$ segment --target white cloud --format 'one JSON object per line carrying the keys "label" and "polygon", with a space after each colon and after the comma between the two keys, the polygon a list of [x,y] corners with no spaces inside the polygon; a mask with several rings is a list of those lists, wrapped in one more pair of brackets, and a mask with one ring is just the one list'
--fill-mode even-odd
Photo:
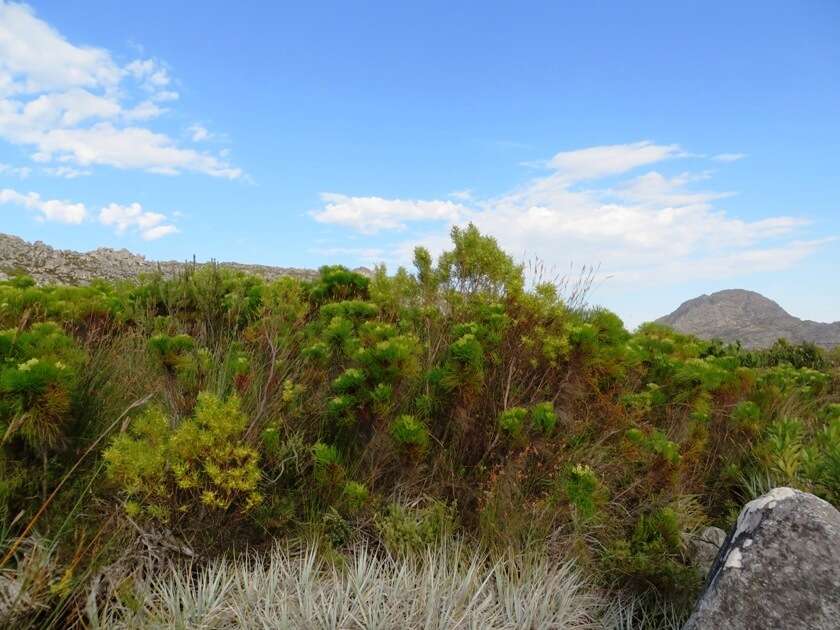
{"label": "white cloud", "polygon": [[85,166],[100,165],[170,174],[191,171],[235,180],[244,174],[223,156],[179,147],[170,136],[136,124],[157,118],[166,111],[158,104],[178,99],[168,68],[156,59],[137,59],[124,66],[117,64],[107,50],[75,45],[37,17],[29,6],[0,1],[0,138],[17,145],[33,147],[33,160],[42,163],[57,162],[64,166]]}
{"label": "white cloud", "polygon": [[46,174],[67,179],[74,179],[79,177],[91,175],[91,171],[78,169],[66,166],[59,166],[57,167],[47,167],[42,169]]}
{"label": "white cloud", "polygon": [[473,199],[473,191],[470,189],[459,190],[450,192],[448,196],[452,198],[457,199],[461,201],[469,201]]}
{"label": "white cloud", "polygon": [[[688,155],[676,145],[640,143],[596,147],[560,153],[543,165],[552,171],[492,200],[465,200],[465,205],[449,202],[323,195],[324,207],[313,214],[318,221],[346,226],[363,233],[403,229],[410,221],[437,220],[440,230],[419,239],[438,252],[448,244],[445,235],[451,225],[473,222],[483,231],[496,237],[506,250],[520,257],[537,256],[547,263],[564,269],[571,262],[599,265],[604,275],[612,276],[618,282],[649,282],[686,280],[691,277],[735,275],[790,267],[822,245],[820,241],[794,240],[794,236],[808,221],[793,216],[772,216],[754,220],[739,219],[719,205],[734,193],[696,188],[710,179],[711,172],[682,173],[669,177],[653,169],[636,176],[631,171]],[[410,259],[408,243],[393,243],[391,262],[404,263]],[[598,179],[624,177],[610,186],[597,185]],[[586,190],[576,189],[586,181]]]}
{"label": "white cloud", "polygon": [[125,206],[114,203],[102,208],[99,214],[99,222],[105,225],[114,227],[118,234],[122,234],[129,230],[138,232],[143,240],[154,240],[178,231],[174,225],[166,223],[167,219],[166,215],[154,212],[144,211],[141,204],[135,202]]}
{"label": "white cloud", "polygon": [[150,92],[155,92],[162,88],[166,88],[171,83],[171,79],[166,68],[158,60],[148,59],[137,59],[128,64],[125,68],[125,71],[133,76],[137,81],[141,82],[146,90]]}
{"label": "white cloud", "polygon": [[745,158],[747,155],[743,153],[723,153],[715,155],[711,159],[721,162],[726,162],[724,163],[734,162]]}
{"label": "white cloud", "polygon": [[149,99],[138,104],[129,110],[123,112],[123,117],[128,121],[134,121],[149,120],[157,117],[167,111]]}
{"label": "white cloud", "polygon": [[92,126],[83,128],[58,128],[39,133],[31,139],[39,151],[32,158],[41,163],[58,161],[64,164],[74,164],[80,166],[107,165],[123,169],[141,169],[151,172],[174,175],[184,171],[194,171],[237,180],[242,174],[241,170],[210,154],[178,147],[168,136],[140,127],[118,127],[109,122],[102,122]]}
{"label": "white cloud", "polygon": [[194,124],[189,127],[188,130],[190,132],[192,141],[195,142],[200,142],[209,139],[211,135],[206,128],[198,124]]}
{"label": "white cloud", "polygon": [[321,193],[321,199],[326,203],[323,209],[312,214],[318,222],[342,225],[366,234],[372,234],[383,230],[404,229],[407,222],[435,220],[457,221],[467,209],[462,205],[447,201],[434,200],[434,201],[388,199],[378,197],[350,197],[345,195],[330,193]]}
{"label": "white cloud", "polygon": [[16,118],[9,116],[8,120],[22,130],[33,130],[54,127],[71,127],[90,119],[112,119],[121,113],[121,107],[115,100],[94,94],[82,88],[73,88],[67,91],[44,94],[23,104]]}
{"label": "white cloud", "polygon": [[115,88],[120,81],[122,73],[106,50],[72,45],[46,23],[36,18],[28,5],[0,2],[0,94],[34,93],[51,90],[62,90],[77,87],[96,87]]}
{"label": "white cloud", "polygon": [[16,167],[8,164],[0,163],[0,174],[17,177],[23,179],[27,178],[31,173],[32,169],[29,167]]}
{"label": "white cloud", "polygon": [[169,224],[165,224],[149,228],[145,230],[141,231],[141,237],[145,240],[156,240],[170,234],[177,233],[178,229],[173,225]]}
{"label": "white cloud", "polygon": [[384,259],[388,254],[384,249],[372,247],[361,247],[357,248],[351,247],[321,247],[308,250],[312,253],[328,258],[333,258],[339,256],[347,256],[367,261],[369,263],[375,263]]}
{"label": "white cloud", "polygon": [[53,221],[71,224],[79,224],[86,218],[87,212],[84,204],[60,200],[43,200],[39,194],[32,192],[24,194],[11,189],[0,189],[0,204],[11,204],[21,206],[38,213],[37,217],[38,221]]}
{"label": "white cloud", "polygon": [[[101,224],[114,228],[117,234],[123,234],[128,231],[139,234],[144,240],[155,240],[179,231],[164,214],[144,210],[140,204],[135,202],[128,205],[112,203],[102,208],[99,213],[98,219]],[[37,221],[52,221],[70,224],[81,224],[89,217],[85,204],[55,199],[42,199],[38,193],[32,192],[24,194],[12,189],[0,189],[0,205],[8,204],[20,206],[35,212]]]}
{"label": "white cloud", "polygon": [[649,141],[642,141],[637,143],[599,146],[557,153],[546,165],[556,171],[556,176],[566,183],[596,179],[607,176],[621,174],[636,168],[668,159],[687,156],[678,145],[657,145]]}

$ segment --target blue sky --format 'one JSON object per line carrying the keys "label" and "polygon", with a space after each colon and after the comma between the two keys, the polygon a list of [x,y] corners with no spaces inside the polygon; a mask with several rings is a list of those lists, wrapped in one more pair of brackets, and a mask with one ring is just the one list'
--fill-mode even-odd
{"label": "blue sky", "polygon": [[832,0],[792,2],[600,3],[343,3],[42,1],[24,5],[0,1],[0,230],[65,248],[125,247],[153,258],[231,260],[287,266],[405,264],[415,243],[443,249],[451,225],[474,221],[520,259],[538,258],[561,272],[583,264],[600,266],[601,275],[592,296],[634,325],[668,312],[687,298],[732,286],[759,290],[802,318],[840,320],[840,291],[835,290],[840,260],[840,29],[840,4]]}

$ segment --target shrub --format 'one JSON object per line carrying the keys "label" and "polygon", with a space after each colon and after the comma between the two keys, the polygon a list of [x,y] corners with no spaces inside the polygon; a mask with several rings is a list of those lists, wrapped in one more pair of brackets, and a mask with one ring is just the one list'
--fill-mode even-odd
{"label": "shrub", "polygon": [[341,462],[341,457],[338,450],[335,446],[319,442],[313,444],[312,451],[315,477],[320,483],[337,484],[344,476],[344,471]]}
{"label": "shrub", "polygon": [[578,465],[567,468],[563,476],[562,489],[566,499],[572,508],[575,519],[581,522],[585,522],[593,518],[597,512],[598,506],[602,499],[602,490],[598,477],[588,465]]}
{"label": "shrub", "polygon": [[410,415],[401,415],[391,423],[390,434],[398,446],[421,453],[427,449],[429,444],[429,434],[428,429],[423,422]]}
{"label": "shrub", "polygon": [[638,428],[631,428],[626,433],[627,439],[641,448],[647,453],[661,459],[671,465],[677,464],[680,460],[679,446],[675,443],[667,439],[664,433],[657,429],[654,429],[647,435]]}
{"label": "shrub", "polygon": [[426,548],[445,539],[454,530],[454,517],[452,508],[441,501],[431,500],[420,506],[406,506],[399,503],[390,503],[383,514],[377,516],[376,527],[388,549],[395,553],[421,552]]}
{"label": "shrub", "polygon": [[522,436],[525,422],[528,414],[527,409],[520,407],[513,407],[502,412],[499,416],[497,422],[500,429],[507,435],[512,438],[518,438]]}
{"label": "shrub", "polygon": [[108,476],[134,508],[153,518],[164,519],[179,519],[183,516],[198,516],[205,509],[245,513],[261,503],[263,498],[258,489],[260,477],[259,454],[242,440],[248,421],[240,409],[239,399],[233,395],[224,401],[206,392],[199,395],[194,414],[174,427],[160,407],[152,407],[132,422],[127,433],[118,434],[104,454]]}
{"label": "shrub", "polygon": [[342,493],[346,504],[351,511],[355,511],[359,509],[368,501],[369,493],[365,485],[355,481],[349,481],[345,483]]}
{"label": "shrub", "polygon": [[541,433],[548,434],[554,430],[557,420],[554,410],[553,403],[549,402],[543,402],[535,405],[531,410],[531,421],[533,426]]}

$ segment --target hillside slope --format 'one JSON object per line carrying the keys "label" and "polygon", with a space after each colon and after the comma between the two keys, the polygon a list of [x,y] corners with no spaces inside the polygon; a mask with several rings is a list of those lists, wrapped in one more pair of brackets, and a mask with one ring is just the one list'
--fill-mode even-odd
{"label": "hillside slope", "polygon": [[717,292],[710,295],[703,295],[685,302],[672,313],[657,320],[657,322],[667,325],[680,332],[691,334],[707,339],[717,338],[729,342],[740,341],[745,347],[752,348],[768,347],[781,337],[793,342],[811,342],[824,347],[840,346],[840,322],[823,323],[800,319],[791,315],[775,302],[755,292],[739,289],[731,289]]}
{"label": "hillside slope", "polygon": [[[0,233],[0,280],[16,273],[26,273],[32,276],[38,284],[62,283],[67,284],[86,284],[97,278],[114,281],[135,278],[140,274],[160,271],[165,277],[172,277],[188,263],[172,261],[153,261],[124,249],[99,248],[89,252],[80,252],[56,249],[39,241],[30,243],[18,237]],[[318,277],[318,272],[310,269],[288,268],[227,262],[221,262],[222,266],[272,279],[283,276],[289,276],[305,279],[312,279]],[[368,275],[370,270],[360,268],[355,271]]]}

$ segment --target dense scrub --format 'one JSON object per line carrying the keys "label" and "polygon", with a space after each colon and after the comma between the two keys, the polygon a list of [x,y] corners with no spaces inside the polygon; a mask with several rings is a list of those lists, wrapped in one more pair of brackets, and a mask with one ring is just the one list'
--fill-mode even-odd
{"label": "dense scrub", "polygon": [[492,556],[517,550],[575,564],[601,591],[634,595],[645,609],[680,610],[691,602],[702,579],[686,559],[685,534],[706,524],[729,527],[743,502],[777,484],[792,485],[840,505],[840,356],[808,346],[777,345],[762,353],[691,338],[652,324],[629,333],[614,313],[581,307],[580,296],[531,278],[490,240],[471,227],[452,230],[453,248],[435,262],[423,248],[415,252],[415,270],[364,277],[341,267],[324,267],[315,282],[285,278],[271,282],[209,266],[170,280],[152,276],[133,284],[37,287],[25,276],[0,284],[0,546],[0,614],[22,625],[92,623],[93,610],[138,611],[140,587],[159,566],[186,558],[196,563],[285,541],[316,544],[324,558],[341,565],[342,551],[359,546],[407,559],[451,538],[464,539]]}

